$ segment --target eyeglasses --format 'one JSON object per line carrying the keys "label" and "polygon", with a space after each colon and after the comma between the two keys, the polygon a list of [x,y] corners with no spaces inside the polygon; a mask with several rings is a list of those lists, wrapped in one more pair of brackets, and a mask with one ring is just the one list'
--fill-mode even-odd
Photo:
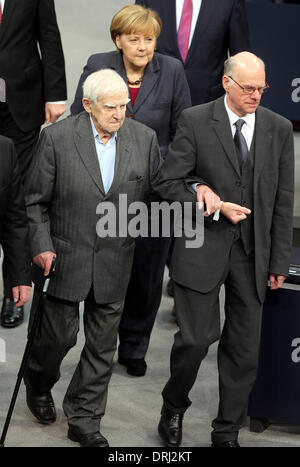
{"label": "eyeglasses", "polygon": [[230,76],[228,75],[229,78],[233,81],[242,89],[244,93],[250,95],[254,93],[257,90],[259,93],[261,95],[267,91],[270,87],[266,81],[266,83],[264,87],[262,87],[258,88],[249,86],[245,87],[243,87],[236,81]]}

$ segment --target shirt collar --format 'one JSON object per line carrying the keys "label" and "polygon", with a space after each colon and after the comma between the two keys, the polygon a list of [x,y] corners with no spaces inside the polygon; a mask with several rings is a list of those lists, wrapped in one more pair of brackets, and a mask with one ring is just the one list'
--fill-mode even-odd
{"label": "shirt collar", "polygon": [[[92,119],[91,115],[89,115],[90,120],[93,133],[94,139],[97,139],[97,137],[99,141],[102,142],[100,137],[96,129]],[[117,140],[117,132],[114,132],[111,137],[109,141]]]}
{"label": "shirt collar", "polygon": [[250,114],[249,113],[242,117],[240,117],[232,111],[229,107],[227,103],[227,95],[225,95],[224,100],[224,104],[229,118],[230,124],[232,127],[239,119],[243,119],[248,126],[252,129],[254,130],[255,124],[255,112]]}

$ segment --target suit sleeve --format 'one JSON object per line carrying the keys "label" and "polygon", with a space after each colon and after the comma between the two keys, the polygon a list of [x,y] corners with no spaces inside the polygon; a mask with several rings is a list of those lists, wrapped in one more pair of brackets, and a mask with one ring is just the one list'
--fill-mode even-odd
{"label": "suit sleeve", "polygon": [[73,104],[71,106],[71,115],[75,115],[83,111],[84,109],[82,104],[83,92],[83,85],[86,79],[89,75],[97,70],[93,62],[93,56],[91,56],[88,60],[88,61],[84,68],[79,80],[77,87]]}
{"label": "suit sleeve", "polygon": [[45,102],[50,101],[55,101],[66,100],[67,96],[66,85],[65,67],[64,56],[62,47],[60,34],[57,23],[54,2],[53,0],[38,0],[38,37],[37,37],[40,47],[43,71],[44,89],[44,98]]}
{"label": "suit sleeve", "polygon": [[13,144],[11,144],[11,172],[8,196],[6,205],[6,209],[2,228],[3,232],[1,241],[12,286],[23,285],[31,285],[30,274],[30,258],[28,244],[28,225],[25,207],[23,187],[21,181],[17,158]]}
{"label": "suit sleeve", "polygon": [[279,180],[274,208],[273,212],[271,234],[271,251],[269,271],[273,273],[287,276],[291,257],[292,234],[293,218],[294,186],[294,147],[292,126],[291,125],[283,147],[280,163],[279,174]]}
{"label": "suit sleeve", "polygon": [[172,108],[170,128],[170,140],[173,140],[175,135],[177,124],[179,118],[181,113],[184,109],[192,106],[191,97],[189,88],[185,74],[184,69],[181,62],[177,61],[176,66],[174,77],[174,94],[172,104]]}
{"label": "suit sleeve", "polygon": [[42,252],[49,251],[55,252],[50,234],[50,211],[55,185],[55,156],[51,137],[43,129],[33,159],[25,187],[25,197],[27,212],[29,223],[29,230],[31,257],[35,256]]}
{"label": "suit sleeve", "polygon": [[196,202],[196,194],[192,187],[193,182],[210,186],[196,174],[196,161],[197,157],[196,150],[196,143],[193,128],[185,111],[183,111],[179,119],[176,133],[174,141],[170,144],[168,153],[157,178],[154,185],[155,192],[159,194],[161,198],[169,201],[190,202]]}
{"label": "suit sleeve", "polygon": [[229,52],[231,56],[243,51],[251,51],[251,48],[249,36],[249,31],[246,11],[245,4],[245,0],[235,0],[233,6],[232,13],[230,21],[229,36]]}

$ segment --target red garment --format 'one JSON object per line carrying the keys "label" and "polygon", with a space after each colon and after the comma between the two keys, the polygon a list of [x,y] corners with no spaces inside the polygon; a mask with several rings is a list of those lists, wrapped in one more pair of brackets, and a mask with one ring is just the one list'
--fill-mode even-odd
{"label": "red garment", "polygon": [[134,107],[134,104],[140,88],[137,88],[129,86],[130,95],[131,99],[132,107]]}
{"label": "red garment", "polygon": [[2,11],[1,2],[0,4],[0,24],[1,26],[2,18]]}

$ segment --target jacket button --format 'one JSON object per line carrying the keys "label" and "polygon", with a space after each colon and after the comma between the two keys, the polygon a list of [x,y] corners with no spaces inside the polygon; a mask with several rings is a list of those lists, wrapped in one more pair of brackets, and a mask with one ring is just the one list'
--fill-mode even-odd
{"label": "jacket button", "polygon": [[241,185],[241,181],[238,180],[235,182],[236,186],[240,187]]}
{"label": "jacket button", "polygon": [[134,117],[132,113],[129,113],[127,116],[128,118],[133,119]]}

